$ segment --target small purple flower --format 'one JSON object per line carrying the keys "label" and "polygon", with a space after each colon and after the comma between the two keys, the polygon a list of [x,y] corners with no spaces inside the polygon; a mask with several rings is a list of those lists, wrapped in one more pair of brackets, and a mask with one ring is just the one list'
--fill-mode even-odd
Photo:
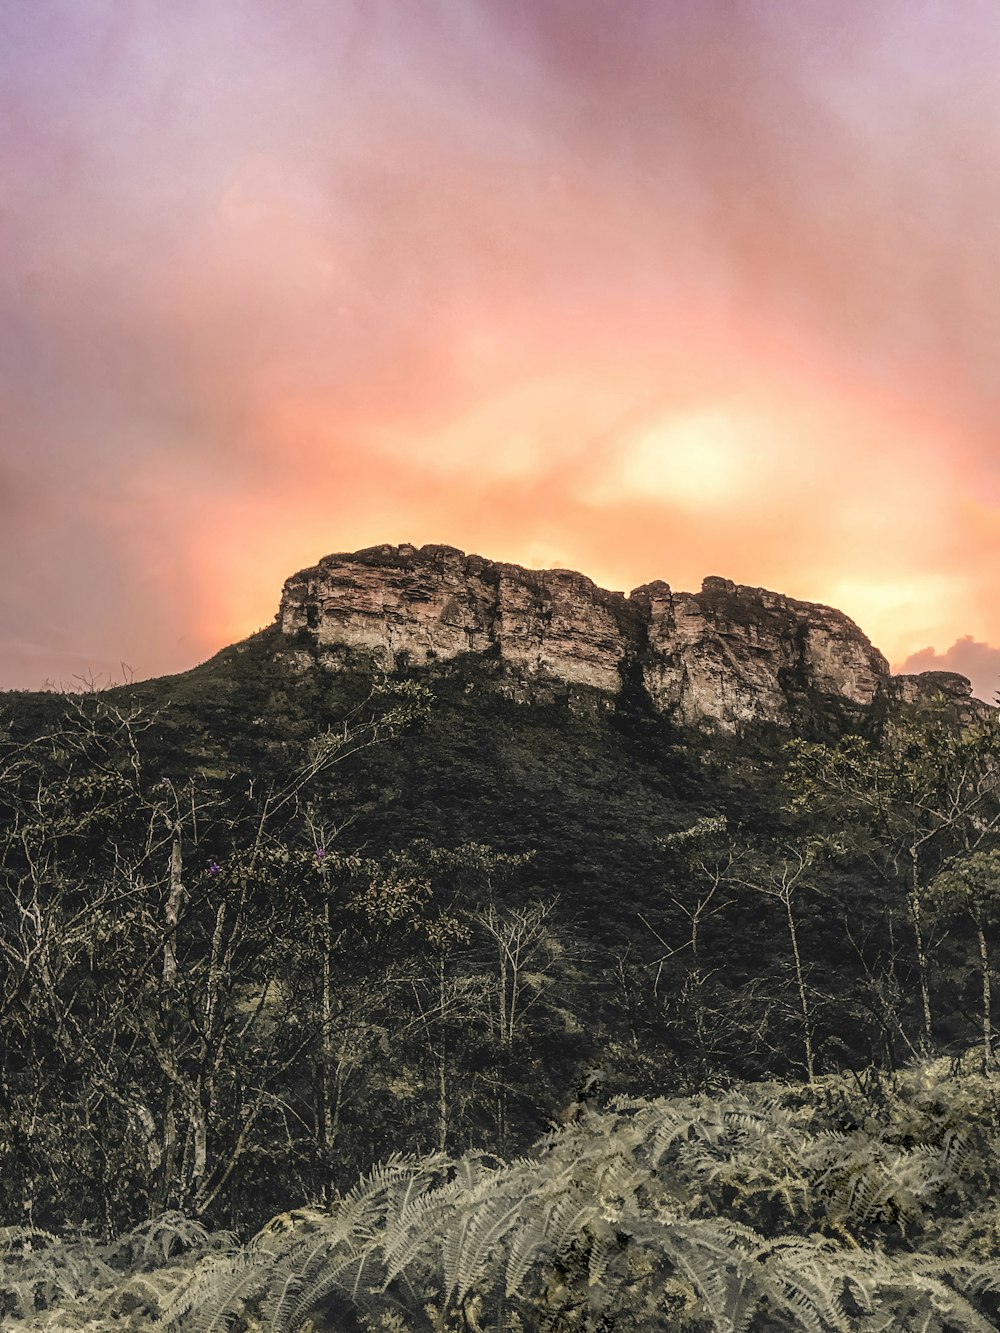
{"label": "small purple flower", "polygon": [[221,871],[221,866],[214,860],[212,860],[207,867],[207,874],[211,876],[218,875]]}
{"label": "small purple flower", "polygon": [[326,848],[321,846],[316,848],[314,853],[316,861],[322,861],[326,855]]}

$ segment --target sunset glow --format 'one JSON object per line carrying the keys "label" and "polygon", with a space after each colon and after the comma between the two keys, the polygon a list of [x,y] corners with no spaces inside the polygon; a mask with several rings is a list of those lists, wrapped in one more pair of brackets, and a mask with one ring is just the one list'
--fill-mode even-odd
{"label": "sunset glow", "polygon": [[0,9],[0,413],[1,687],[31,687],[89,672],[146,676],[185,669],[272,619],[284,578],[328,553],[384,542],[438,542],[529,565],[570,567],[623,591],[654,578],[694,591],[709,573],[842,608],[897,667],[960,669],[986,699],[1000,690],[1000,311],[996,256],[1000,166],[1000,10],[992,0],[724,3],[720,0],[376,0],[147,5],[137,0],[37,0]]}

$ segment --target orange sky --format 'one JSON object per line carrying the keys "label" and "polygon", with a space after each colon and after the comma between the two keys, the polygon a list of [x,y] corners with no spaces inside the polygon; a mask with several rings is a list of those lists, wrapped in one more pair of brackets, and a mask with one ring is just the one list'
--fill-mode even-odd
{"label": "orange sky", "polygon": [[959,668],[991,699],[1000,676],[1000,296],[995,255],[1000,180],[1000,11],[993,0],[617,0],[247,0],[153,6],[138,0],[37,0],[0,10],[0,439],[0,687],[31,687],[89,672],[143,676],[183,669],[272,619],[284,577],[329,552],[389,541],[440,542],[531,565],[573,567],[622,590],[657,577],[690,591],[709,573],[838,606],[853,617],[896,666]]}

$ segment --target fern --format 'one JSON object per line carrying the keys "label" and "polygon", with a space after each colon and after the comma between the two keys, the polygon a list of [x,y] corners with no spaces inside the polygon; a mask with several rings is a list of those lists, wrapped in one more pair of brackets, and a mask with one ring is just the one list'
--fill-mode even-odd
{"label": "fern", "polygon": [[[617,1104],[545,1137],[532,1155],[507,1163],[472,1152],[457,1160],[392,1158],[325,1209],[305,1208],[278,1216],[242,1249],[173,1214],[106,1245],[80,1240],[66,1246],[41,1232],[0,1232],[0,1271],[13,1315],[40,1328],[122,1327],[137,1316],[165,1333],[295,1333],[353,1310],[374,1330],[441,1333],[445,1330],[661,1328],[682,1333],[889,1333],[987,1333],[1000,1291],[1000,1232],[987,1185],[1000,1177],[994,1140],[955,1108],[985,1105],[988,1089],[907,1075],[896,1088],[880,1087],[878,1105],[836,1077],[806,1093],[769,1085],[708,1097]],[[976,1185],[983,1202],[978,1209],[962,1204]],[[38,1281],[14,1292],[37,1265]]]}
{"label": "fern", "polygon": [[247,1251],[210,1261],[198,1270],[195,1281],[167,1306],[161,1318],[160,1327],[167,1330],[183,1330],[192,1333],[227,1333],[253,1300],[261,1296],[272,1279],[272,1270],[265,1254]]}
{"label": "fern", "polygon": [[463,1245],[456,1263],[450,1269],[446,1259],[445,1268],[445,1296],[453,1292],[460,1302],[466,1297],[488,1269],[497,1248],[511,1230],[521,1223],[523,1216],[523,1201],[517,1197],[512,1204],[508,1195],[502,1194],[490,1200],[487,1205],[472,1213],[463,1234]]}

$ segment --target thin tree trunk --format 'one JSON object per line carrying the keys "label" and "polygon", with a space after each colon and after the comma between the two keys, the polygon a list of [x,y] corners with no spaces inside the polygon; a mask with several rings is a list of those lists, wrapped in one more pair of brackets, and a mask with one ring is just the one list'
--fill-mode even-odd
{"label": "thin tree trunk", "polygon": [[504,952],[502,942],[499,942],[499,974],[498,997],[499,1025],[499,1041],[502,1046],[508,1046],[507,991],[507,962]]}
{"label": "thin tree trunk", "polygon": [[[175,984],[177,967],[176,950],[176,933],[183,896],[182,867],[182,857],[179,830],[176,830],[171,846],[167,903],[165,909],[165,931],[162,980],[165,991]],[[170,999],[165,997],[165,1007],[170,1008]]]}
{"label": "thin tree trunk", "polygon": [[803,1036],[807,1077],[810,1084],[814,1083],[814,1056],[812,1043],[811,1018],[797,938],[797,932],[792,907],[791,894],[784,894],[784,901],[790,938],[792,947],[803,1025]]}
{"label": "thin tree trunk", "polygon": [[328,1200],[332,1184],[331,1170],[334,1140],[334,1130],[331,1113],[332,1021],[330,920],[329,901],[325,899],[323,912],[322,972],[321,1016],[322,1028],[321,1057],[321,1111],[320,1118],[322,1137],[323,1171],[322,1198]]}
{"label": "thin tree trunk", "polygon": [[174,1109],[175,1092],[172,1085],[167,1085],[161,1144],[159,1172],[154,1195],[157,1213],[165,1211],[170,1201],[170,1193],[174,1175],[177,1144],[176,1119]]}
{"label": "thin tree trunk", "polygon": [[[176,933],[183,899],[182,856],[179,830],[175,828],[170,854],[168,894],[164,915],[164,944],[161,980],[161,1006],[165,1045],[169,1051],[173,1044],[174,1034],[173,1011],[173,992],[177,974]],[[159,1210],[165,1210],[170,1201],[177,1168],[178,1142],[175,1103],[175,1087],[171,1084],[166,1088],[160,1172],[154,1196]]]}
{"label": "thin tree trunk", "polygon": [[222,977],[223,966],[222,959],[222,944],[224,928],[226,923],[226,905],[223,901],[217,908],[210,951],[209,968],[204,1010],[206,1034],[210,1041],[213,1032],[215,1016]]}
{"label": "thin tree trunk", "polygon": [[448,1109],[446,1075],[446,1056],[445,999],[445,969],[444,954],[442,950],[439,960],[439,996],[440,1018],[440,1039],[438,1057],[438,1145],[439,1151],[444,1152],[446,1148],[448,1123]]}
{"label": "thin tree trunk", "polygon": [[702,972],[699,965],[699,937],[700,909],[696,908],[691,916],[691,935],[692,967],[688,977],[692,987],[692,995],[694,1006],[699,1086],[705,1087],[707,1080],[706,1031]]}
{"label": "thin tree trunk", "polygon": [[336,1143],[339,1134],[340,1120],[344,1097],[344,1090],[349,1071],[348,1058],[348,1035],[346,1030],[342,1036],[336,1067],[336,1073],[333,1083],[333,1108],[329,1118],[329,1130],[331,1149]]}
{"label": "thin tree trunk", "polygon": [[189,1188],[190,1193],[200,1184],[205,1174],[207,1165],[208,1115],[200,1095],[191,1101],[192,1153]]}
{"label": "thin tree trunk", "polygon": [[991,1021],[991,983],[987,943],[981,920],[977,919],[976,929],[981,961],[982,989],[983,1074],[988,1074],[993,1064],[993,1045]]}
{"label": "thin tree trunk", "polygon": [[911,865],[910,906],[918,964],[924,1030],[922,1044],[925,1052],[930,1049],[932,1036],[932,1018],[928,979],[928,964],[924,944],[922,930],[919,873],[916,847],[910,847]]}

